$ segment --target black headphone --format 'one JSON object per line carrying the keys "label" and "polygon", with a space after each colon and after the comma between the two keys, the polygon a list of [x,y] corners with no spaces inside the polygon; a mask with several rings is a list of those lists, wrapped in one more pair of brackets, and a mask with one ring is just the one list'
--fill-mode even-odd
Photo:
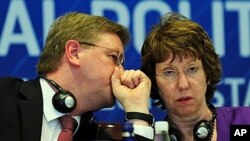
{"label": "black headphone", "polygon": [[[212,114],[212,116],[211,120],[207,121],[208,120],[202,120],[196,123],[193,129],[193,135],[195,140],[198,141],[207,141],[211,140],[212,134],[213,136],[213,132],[215,121],[216,115],[217,115],[215,107],[211,104],[209,102],[208,106]],[[181,136],[180,131],[172,127],[171,126],[169,130],[170,140],[173,141],[181,141]]]}
{"label": "black headphone", "polygon": [[77,103],[75,98],[71,92],[65,90],[61,87],[55,82],[52,80],[47,79],[45,76],[41,75],[39,75],[39,77],[44,79],[48,82],[58,90],[59,91],[55,93],[52,99],[52,103],[55,109],[59,111],[60,112],[65,113],[69,113],[75,109]]}

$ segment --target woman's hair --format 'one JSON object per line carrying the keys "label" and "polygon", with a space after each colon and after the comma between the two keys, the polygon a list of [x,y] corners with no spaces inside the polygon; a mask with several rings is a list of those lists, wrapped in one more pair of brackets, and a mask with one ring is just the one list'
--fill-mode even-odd
{"label": "woman's hair", "polygon": [[142,57],[142,63],[141,70],[150,78],[152,82],[151,97],[154,99],[158,99],[161,101],[158,91],[159,91],[157,85],[156,86],[155,67],[156,63],[160,63],[165,61],[173,55],[172,60],[173,60],[177,57],[181,58],[189,56],[193,59],[197,59],[201,60],[207,79],[210,83],[208,85],[206,92],[206,100],[209,101],[213,96],[216,89],[216,85],[221,79],[222,71],[220,62],[219,57],[216,53],[211,40],[208,35],[200,25],[188,19],[182,15],[177,13],[167,13],[161,20],[159,24],[155,25],[147,36],[142,47],[141,53]]}
{"label": "woman's hair", "polygon": [[45,74],[53,71],[57,69],[60,64],[60,61],[64,53],[64,46],[68,40],[75,40],[81,42],[81,41],[90,42],[96,42],[101,34],[105,32],[108,32],[117,34],[121,40],[124,47],[128,42],[130,37],[129,32],[127,28],[108,19],[104,17],[85,14],[83,13],[71,12],[59,17],[58,17],[54,23],[50,27],[43,52],[41,54],[37,67],[38,74]]}

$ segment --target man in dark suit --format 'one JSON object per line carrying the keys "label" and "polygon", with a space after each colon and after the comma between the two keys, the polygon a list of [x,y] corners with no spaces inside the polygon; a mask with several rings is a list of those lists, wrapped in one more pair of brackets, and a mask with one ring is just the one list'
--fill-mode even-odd
{"label": "man in dark suit", "polygon": [[90,15],[81,13],[72,12],[59,17],[52,25],[49,31],[44,48],[37,65],[38,77],[33,80],[25,81],[16,78],[6,77],[0,79],[0,127],[0,141],[56,141],[62,128],[58,118],[68,115],[76,120],[78,126],[74,132],[74,141],[93,140],[110,140],[113,138],[101,128],[93,119],[93,112],[106,107],[110,107],[114,105],[116,99],[121,103],[127,115],[126,119],[133,123],[136,137],[145,140],[149,140],[153,138],[152,119],[148,109],[149,104],[148,102],[151,86],[151,82],[145,74],[138,70],[124,70],[122,66],[124,59],[124,46],[129,42],[129,34],[126,28],[103,17]]}

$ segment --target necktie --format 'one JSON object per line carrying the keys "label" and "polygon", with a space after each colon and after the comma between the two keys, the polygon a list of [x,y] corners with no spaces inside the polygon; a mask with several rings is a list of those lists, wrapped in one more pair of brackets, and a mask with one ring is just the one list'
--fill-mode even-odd
{"label": "necktie", "polygon": [[58,137],[58,140],[56,141],[72,141],[73,139],[73,134],[77,126],[77,121],[72,117],[68,115],[65,115],[61,117],[60,116],[59,120],[61,124],[62,129]]}

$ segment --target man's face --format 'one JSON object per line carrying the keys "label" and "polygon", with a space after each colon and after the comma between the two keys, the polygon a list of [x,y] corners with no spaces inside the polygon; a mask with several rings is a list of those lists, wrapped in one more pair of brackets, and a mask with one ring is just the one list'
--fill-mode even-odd
{"label": "man's face", "polygon": [[[94,43],[81,43],[83,47],[81,52],[79,53],[78,57],[80,58],[80,62],[81,66],[80,67],[81,71],[82,87],[85,94],[81,99],[85,102],[87,97],[89,104],[93,104],[92,105],[94,109],[91,110],[101,109],[100,108],[113,106],[115,99],[112,92],[111,83],[111,76],[114,72],[114,68],[122,61],[124,54],[123,45],[120,39],[116,34],[108,33],[104,33],[100,36],[100,40]],[[88,46],[86,48],[83,46]]]}

